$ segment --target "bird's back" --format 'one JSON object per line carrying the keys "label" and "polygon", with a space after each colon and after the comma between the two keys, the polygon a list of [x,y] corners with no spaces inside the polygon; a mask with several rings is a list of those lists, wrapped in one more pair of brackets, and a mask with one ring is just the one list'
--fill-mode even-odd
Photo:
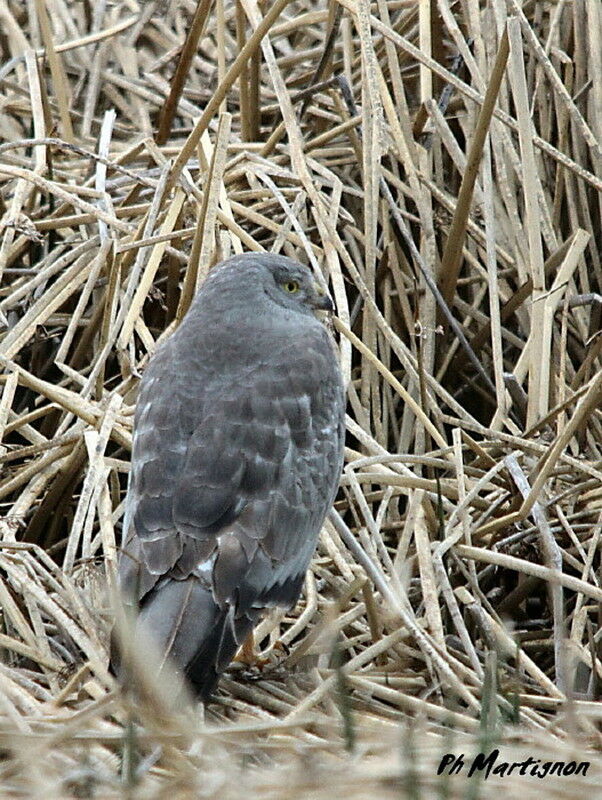
{"label": "bird's back", "polygon": [[312,317],[291,318],[285,313],[238,320],[225,318],[200,296],[176,333],[157,351],[141,382],[134,426],[132,468],[126,504],[125,540],[119,566],[120,583],[127,599],[140,605],[139,625],[147,630],[160,652],[188,676],[204,699],[211,693],[217,679],[264,609],[272,605],[291,606],[297,599],[323,520],[335,496],[342,464],[344,392],[334,349],[324,326]]}

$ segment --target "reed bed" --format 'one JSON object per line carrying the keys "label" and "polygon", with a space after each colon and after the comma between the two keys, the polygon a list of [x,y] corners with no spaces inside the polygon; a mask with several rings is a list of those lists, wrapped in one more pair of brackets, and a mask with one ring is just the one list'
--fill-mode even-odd
{"label": "reed bed", "polygon": [[[333,797],[490,797],[502,790],[523,796],[581,797],[600,785],[602,446],[600,327],[602,304],[602,7],[598,0],[431,0],[274,0],[197,0],[0,0],[0,747],[0,795],[8,797]],[[333,327],[349,392],[346,460],[340,491],[295,611],[269,616],[259,627],[257,666],[232,665],[206,714],[193,703],[178,709],[149,673],[142,700],[118,688],[106,669],[115,560],[119,546],[137,383],[158,342],[175,328],[211,265],[230,255],[261,249],[301,259],[323,276],[337,304]],[[587,776],[437,776],[443,754],[496,748],[509,760],[591,761]]]}

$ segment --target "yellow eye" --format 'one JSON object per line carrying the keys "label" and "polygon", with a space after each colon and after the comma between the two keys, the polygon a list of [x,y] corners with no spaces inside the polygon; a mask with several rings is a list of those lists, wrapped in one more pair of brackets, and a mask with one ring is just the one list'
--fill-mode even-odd
{"label": "yellow eye", "polygon": [[284,283],[282,285],[286,292],[292,294],[298,292],[300,287],[298,282],[292,280]]}

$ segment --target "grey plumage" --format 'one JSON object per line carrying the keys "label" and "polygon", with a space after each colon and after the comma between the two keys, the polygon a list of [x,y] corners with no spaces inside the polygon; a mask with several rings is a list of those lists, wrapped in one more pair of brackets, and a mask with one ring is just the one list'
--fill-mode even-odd
{"label": "grey plumage", "polygon": [[127,601],[140,605],[138,624],[146,629],[161,653],[185,674],[203,700],[209,697],[220,675],[266,608],[273,606],[291,607],[296,601],[326,513],[334,500],[342,466],[344,431],[344,394],[336,354],[327,331],[313,310],[333,308],[329,297],[317,288],[308,269],[290,259],[268,254],[247,254],[229,259],[211,270],[178,330],[158,348],[142,379],[135,416],[132,467],[126,504],[123,551],[119,559],[119,581]]}

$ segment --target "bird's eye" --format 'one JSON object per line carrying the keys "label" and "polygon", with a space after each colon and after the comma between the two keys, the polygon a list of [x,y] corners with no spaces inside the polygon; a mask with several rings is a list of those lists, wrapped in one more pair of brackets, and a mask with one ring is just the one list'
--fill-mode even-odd
{"label": "bird's eye", "polygon": [[293,294],[299,291],[300,286],[297,281],[291,280],[292,281],[287,281],[282,284],[284,290],[288,293]]}

